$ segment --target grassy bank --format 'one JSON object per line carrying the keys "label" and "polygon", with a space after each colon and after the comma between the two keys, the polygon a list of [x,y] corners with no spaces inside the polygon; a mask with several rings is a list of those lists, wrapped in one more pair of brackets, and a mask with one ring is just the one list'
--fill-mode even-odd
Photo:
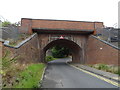
{"label": "grassy bank", "polygon": [[95,68],[99,70],[103,70],[104,71],[109,72],[120,75],[120,67],[118,66],[109,65],[103,64],[96,64],[94,65],[88,65],[88,66]]}
{"label": "grassy bank", "polygon": [[16,85],[12,86],[15,88],[38,88],[40,82],[43,72],[43,71],[45,67],[45,65],[41,63],[37,64],[32,64],[28,66],[25,70],[20,73],[18,78],[17,79],[18,84],[17,82]]}
{"label": "grassy bank", "polygon": [[3,88],[38,88],[40,82],[45,66],[45,64],[41,63],[37,64],[32,64],[24,66],[25,65],[17,65],[17,67],[13,69],[11,68],[13,67],[9,67],[9,70],[3,70],[2,74],[3,78],[2,77],[3,81]]}
{"label": "grassy bank", "polygon": [[12,57],[11,52],[6,50],[5,54],[1,57],[3,58],[0,58],[0,65],[2,65],[2,70],[0,70],[0,75],[2,75],[2,87],[5,88],[33,88],[38,87],[39,83],[41,79],[42,74],[45,67],[45,64],[41,63],[36,64],[26,63],[28,64],[23,63],[23,64],[18,62],[18,58],[19,58],[18,56]]}

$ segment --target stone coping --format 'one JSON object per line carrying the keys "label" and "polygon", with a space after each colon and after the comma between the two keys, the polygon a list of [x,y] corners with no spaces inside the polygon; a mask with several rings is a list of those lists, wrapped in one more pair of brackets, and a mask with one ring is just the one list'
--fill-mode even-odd
{"label": "stone coping", "polygon": [[95,38],[100,41],[116,49],[120,50],[120,48],[116,46],[111,44],[108,42],[104,40],[102,40],[93,35],[90,36],[94,38]]}

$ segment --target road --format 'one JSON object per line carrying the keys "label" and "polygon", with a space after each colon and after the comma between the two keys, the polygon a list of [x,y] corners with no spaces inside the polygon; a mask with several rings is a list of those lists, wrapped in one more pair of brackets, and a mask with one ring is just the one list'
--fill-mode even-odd
{"label": "road", "polygon": [[44,78],[43,79],[42,88],[117,88],[117,87],[104,81],[97,78],[93,76],[83,72],[75,68],[70,66],[67,63],[66,65],[66,61],[69,59],[67,58],[63,59],[61,59],[52,61],[48,63],[48,66],[45,72]]}

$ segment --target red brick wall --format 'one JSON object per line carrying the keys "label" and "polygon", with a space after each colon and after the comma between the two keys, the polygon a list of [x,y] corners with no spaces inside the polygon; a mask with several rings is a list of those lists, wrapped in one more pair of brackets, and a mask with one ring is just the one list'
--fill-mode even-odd
{"label": "red brick wall", "polygon": [[39,45],[38,36],[37,35],[35,36],[30,40],[20,47],[16,49],[14,48],[7,47],[3,45],[2,52],[3,50],[3,56],[5,54],[6,50],[9,50],[11,53],[11,57],[18,56],[18,62],[23,63],[34,63],[39,62],[40,56],[40,49],[38,45]]}
{"label": "red brick wall", "polygon": [[69,29],[76,29],[89,30],[94,30],[94,23],[86,22],[74,22],[70,21],[72,22],[68,21],[55,21],[41,20],[32,20],[32,28],[56,28]]}
{"label": "red brick wall", "polygon": [[[98,64],[96,63],[109,64],[118,65],[118,49],[113,48],[113,47],[108,45],[97,39],[91,36],[88,38],[87,47],[87,59],[86,64]],[[101,48],[103,49],[100,49]]]}
{"label": "red brick wall", "polygon": [[101,22],[95,22],[95,29],[94,34],[96,34],[96,30],[104,27],[103,23]]}
{"label": "red brick wall", "polygon": [[95,22],[95,29],[99,28],[103,28],[104,26],[102,22]]}
{"label": "red brick wall", "polygon": [[41,54],[41,59],[40,57],[41,61],[45,62],[43,61],[44,59],[45,53],[43,52],[47,52],[45,51],[56,45],[59,45],[67,47],[71,50],[73,58],[72,60],[74,60],[71,62],[78,63],[84,63],[85,57],[84,52],[85,54],[85,46],[84,46],[86,42],[86,38],[87,38],[86,36],[74,35],[71,36],[71,34],[64,34],[63,36],[67,37],[71,37],[71,39],[56,39],[53,37],[60,37],[60,34],[55,35],[57,34],[38,34],[38,37],[40,42]]}
{"label": "red brick wall", "polygon": [[29,19],[22,19],[21,21],[21,25],[20,32],[29,33],[31,34],[32,32],[32,21]]}
{"label": "red brick wall", "polygon": [[31,31],[32,29],[30,28],[48,28],[57,29],[55,28],[62,29],[74,29],[89,30],[95,30],[96,27],[103,27],[103,23],[101,22],[91,22],[77,21],[70,21],[56,20],[48,20],[34,19],[30,19],[24,18],[22,20],[21,19],[22,27],[26,27],[24,26],[29,27],[30,27],[28,31],[29,31],[29,33],[33,32]]}

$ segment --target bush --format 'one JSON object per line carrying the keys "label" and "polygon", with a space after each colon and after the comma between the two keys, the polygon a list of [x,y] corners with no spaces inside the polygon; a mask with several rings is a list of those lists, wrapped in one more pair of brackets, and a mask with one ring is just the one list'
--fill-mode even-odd
{"label": "bush", "polygon": [[2,21],[2,26],[5,27],[6,27],[11,24],[9,21],[4,21],[3,23]]}
{"label": "bush", "polygon": [[56,59],[52,56],[46,56],[45,59],[47,62],[54,60]]}
{"label": "bush", "polygon": [[97,69],[103,70],[107,70],[108,68],[108,66],[104,64],[99,64],[99,68]]}
{"label": "bush", "polygon": [[51,49],[53,57],[58,58],[62,58],[66,57],[70,54],[70,50],[68,48],[60,46],[56,45],[58,46],[56,46]]}

